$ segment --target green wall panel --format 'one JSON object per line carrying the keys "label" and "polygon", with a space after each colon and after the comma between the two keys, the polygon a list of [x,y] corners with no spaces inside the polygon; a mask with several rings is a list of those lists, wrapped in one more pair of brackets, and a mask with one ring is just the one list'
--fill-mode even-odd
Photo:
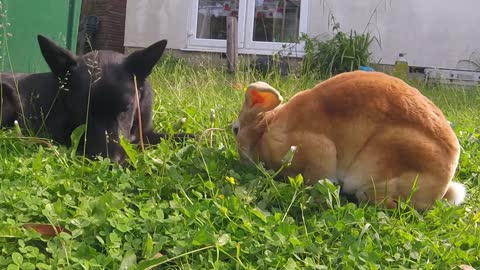
{"label": "green wall panel", "polygon": [[2,4],[0,12],[0,48],[2,57],[0,60],[0,70],[4,72],[45,72],[49,71],[47,64],[44,61],[37,43],[37,35],[42,34],[52,39],[62,46],[72,51],[76,52],[79,19],[82,0],[0,0]]}

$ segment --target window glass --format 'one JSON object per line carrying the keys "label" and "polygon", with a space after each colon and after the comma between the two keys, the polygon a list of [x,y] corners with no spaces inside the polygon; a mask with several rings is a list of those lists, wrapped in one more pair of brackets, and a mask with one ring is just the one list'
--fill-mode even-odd
{"label": "window glass", "polygon": [[199,0],[198,9],[197,26],[196,37],[200,39],[226,39],[226,18],[229,16],[238,16],[239,2],[241,0],[233,0],[229,1],[219,0]]}
{"label": "window glass", "polygon": [[282,42],[294,43],[298,42],[300,14],[300,0],[255,0],[255,13],[253,31],[253,41]]}

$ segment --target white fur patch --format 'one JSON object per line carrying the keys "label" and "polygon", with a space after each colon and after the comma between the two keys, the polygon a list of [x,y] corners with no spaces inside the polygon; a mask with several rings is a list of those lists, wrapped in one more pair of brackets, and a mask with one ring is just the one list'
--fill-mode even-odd
{"label": "white fur patch", "polygon": [[328,178],[331,182],[338,185],[342,183],[335,177],[330,177],[332,178]]}
{"label": "white fur patch", "polygon": [[451,182],[449,186],[449,190],[450,188],[452,192],[452,199],[451,203],[456,204],[454,205],[459,205],[463,203],[465,199],[467,191],[466,192],[466,188],[463,184],[456,182]]}

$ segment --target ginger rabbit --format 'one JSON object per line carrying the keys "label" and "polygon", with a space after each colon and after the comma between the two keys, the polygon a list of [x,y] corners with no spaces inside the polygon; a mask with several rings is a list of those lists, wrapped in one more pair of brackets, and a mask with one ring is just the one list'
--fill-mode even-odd
{"label": "ginger rabbit", "polygon": [[289,175],[303,174],[307,184],[326,178],[341,185],[343,192],[354,195],[359,201],[378,204],[383,203],[390,208],[396,207],[398,199],[405,201],[411,196],[411,202],[416,209],[423,210],[430,208],[435,200],[444,198],[455,204],[463,203],[466,193],[465,188],[462,184],[451,181],[459,161],[460,146],[456,136],[442,112],[428,99],[417,90],[401,80],[379,72],[356,71],[341,74],[327,80],[310,89],[297,93],[285,105],[279,92],[265,82],[255,82],[248,86],[243,107],[233,127],[241,159],[256,162],[263,162],[267,168],[280,169],[282,159],[292,146],[297,146],[297,151],[290,166],[284,170],[284,174]]}

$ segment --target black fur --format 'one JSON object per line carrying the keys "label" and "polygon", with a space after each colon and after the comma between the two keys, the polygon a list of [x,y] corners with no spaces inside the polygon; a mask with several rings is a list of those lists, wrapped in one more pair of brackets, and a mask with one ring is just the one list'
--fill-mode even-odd
{"label": "black fur", "polygon": [[[167,44],[167,40],[160,41],[145,49],[137,51],[128,56],[111,51],[94,51],[82,56],[77,56],[60,47],[46,37],[39,35],[38,40],[42,54],[51,69],[51,73],[27,74],[15,74],[5,73],[1,74],[0,127],[12,127],[16,119],[22,128],[33,131],[35,135],[45,136],[46,134],[59,143],[70,146],[70,135],[75,128],[87,122],[86,139],[86,156],[93,157],[99,155],[115,161],[123,162],[127,156],[119,143],[120,133],[132,143],[139,143],[139,127],[134,82],[134,74],[137,78],[144,143],[157,144],[166,134],[154,132],[152,124],[152,112],[153,92],[147,78],[162,55]],[[193,137],[187,134],[175,134],[174,138]],[[84,137],[79,145],[83,146]]]}

